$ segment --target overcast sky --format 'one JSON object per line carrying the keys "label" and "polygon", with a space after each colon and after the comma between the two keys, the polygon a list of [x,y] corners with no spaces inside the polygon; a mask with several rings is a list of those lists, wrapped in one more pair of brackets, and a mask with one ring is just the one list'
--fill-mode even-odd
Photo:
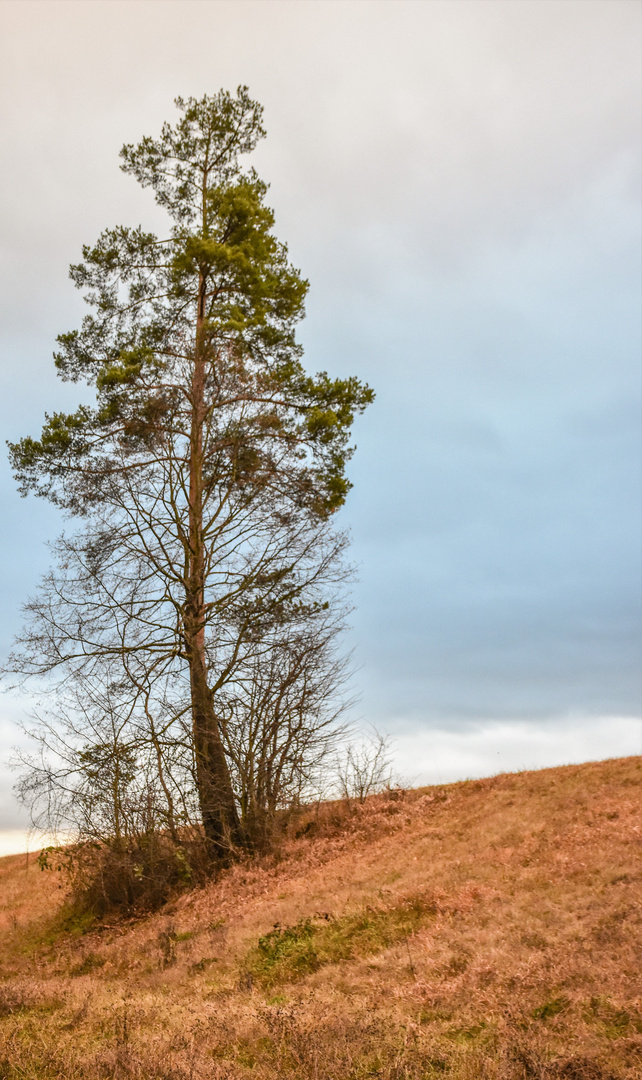
{"label": "overcast sky", "polygon": [[[640,4],[626,0],[366,0],[29,2],[0,2],[0,120],[3,136],[0,213],[0,418],[4,439],[38,433],[45,409],[74,408],[79,390],[57,382],[51,357],[56,334],[77,326],[83,305],[67,278],[67,267],[103,228],[117,223],[161,226],[151,196],[118,171],[118,149],[176,117],[172,99],[246,84],[264,106],[268,138],[255,155],[255,165],[270,184],[279,235],[312,285],[301,337],[310,369],[357,375],[374,385],[378,399],[356,426],[357,451],[350,470],[355,485],[344,512],[360,574],[352,631],[361,716],[396,736],[398,769],[414,782],[641,752],[640,409]],[[19,627],[20,607],[49,561],[45,544],[62,526],[51,507],[18,497],[5,457],[0,465],[2,650]],[[10,747],[23,702],[0,699],[0,750]],[[7,773],[1,774],[0,827],[19,827]]]}

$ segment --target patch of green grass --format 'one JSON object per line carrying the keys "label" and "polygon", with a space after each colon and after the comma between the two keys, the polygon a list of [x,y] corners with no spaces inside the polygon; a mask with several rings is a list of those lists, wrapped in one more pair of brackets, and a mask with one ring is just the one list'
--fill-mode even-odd
{"label": "patch of green grass", "polygon": [[563,996],[561,996],[550,1000],[542,1005],[533,1010],[532,1015],[534,1019],[545,1020],[549,1019],[559,1014],[564,1011],[569,1007],[570,1003],[569,999]]}
{"label": "patch of green grass", "polygon": [[[346,1080],[371,1080],[384,1077],[389,1080],[441,1080],[442,1076],[451,1072],[451,1067],[447,1058],[435,1055],[413,1041],[408,1041],[406,1032],[398,1030],[381,1030],[376,1032],[377,1042],[353,1060],[344,1073],[335,1075],[345,1075]],[[373,1030],[370,1035],[376,1035]]]}
{"label": "patch of green grass", "polygon": [[257,955],[254,962],[252,974],[265,985],[270,985],[275,981],[290,981],[294,978],[317,970],[321,965],[318,952],[319,940],[319,928],[310,918],[300,920],[295,926],[283,928],[277,925],[272,931],[258,940]]}
{"label": "patch of green grass", "polygon": [[255,982],[267,989],[276,984],[294,981],[316,971],[321,967],[355,957],[368,955],[382,950],[416,932],[429,916],[435,914],[435,905],[424,897],[415,897],[386,908],[366,908],[360,912],[336,918],[327,915],[302,918],[294,926],[282,927],[277,924],[272,931],[260,938],[248,957],[242,983]]}
{"label": "patch of green grass", "polygon": [[258,1064],[264,1062],[266,1057],[269,1059],[274,1057],[274,1045],[273,1040],[269,1037],[261,1037],[254,1040],[244,1039],[238,1040],[234,1050],[234,1063],[253,1069]]}
{"label": "patch of green grass", "polygon": [[35,945],[55,946],[62,938],[80,938],[95,927],[96,917],[94,912],[85,908],[78,909],[71,905],[63,905],[52,919],[44,928],[39,930],[34,939]]}
{"label": "patch of green grass", "polygon": [[635,1010],[618,1008],[612,1004],[608,998],[593,996],[590,1001],[589,1007],[584,1016],[585,1021],[589,1023],[599,1023],[602,1027],[604,1035],[610,1039],[619,1039],[635,1033],[642,1034],[642,1015]]}
{"label": "patch of green grass", "polygon": [[350,1074],[350,1080],[365,1080],[368,1078],[378,1077],[382,1075],[383,1069],[386,1063],[383,1053],[375,1051],[376,1052],[369,1052],[352,1070]]}
{"label": "patch of green grass", "polygon": [[452,1020],[453,1015],[451,1011],[445,1010],[441,1010],[425,1007],[421,1008],[419,1015],[419,1023],[426,1024]]}

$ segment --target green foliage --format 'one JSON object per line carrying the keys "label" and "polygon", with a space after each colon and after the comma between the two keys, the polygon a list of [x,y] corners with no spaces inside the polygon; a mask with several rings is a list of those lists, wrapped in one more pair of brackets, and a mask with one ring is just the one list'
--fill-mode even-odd
{"label": "green foliage", "polygon": [[317,937],[318,927],[308,918],[299,921],[295,926],[287,928],[276,927],[258,940],[258,949],[260,956],[260,966],[267,982],[270,982],[275,968],[282,973],[287,971],[289,979],[315,971],[320,967],[321,962],[313,939]]}
{"label": "green foliage", "polygon": [[61,939],[74,938],[81,938],[95,927],[96,919],[96,914],[88,904],[79,904],[73,896],[60,907],[50,922],[44,927],[39,937],[39,943],[54,947]]}
{"label": "green foliage", "polygon": [[[243,171],[240,161],[264,135],[260,107],[241,86],[235,96],[223,91],[212,97],[175,101],[183,115],[175,127],[165,124],[158,140],[147,137],[122,149],[122,169],[150,188],[174,224],[163,240],[139,227],[107,228],[95,244],[83,247],[83,261],[71,267],[71,276],[94,312],[85,316],[81,329],[59,335],[55,364],[63,380],[86,381],[96,386],[97,406],[48,417],[39,440],[28,437],[10,446],[12,464],[22,492],[34,491],[78,513],[95,501],[123,463],[119,456],[126,453],[129,467],[143,467],[158,438],[184,436],[183,362],[198,354],[219,370],[215,385],[221,389],[221,365],[254,404],[253,415],[245,420],[238,436],[256,454],[255,474],[271,457],[261,447],[279,442],[298,458],[298,494],[317,515],[326,515],[342,504],[349,489],[344,469],[351,453],[346,441],[353,419],[374,397],[356,378],[332,379],[324,372],[313,378],[304,372],[294,334],[295,323],[302,317],[308,284],[288,261],[286,247],[273,236],[274,214],[265,204],[267,188],[253,170]],[[229,405],[229,396],[218,399],[213,385],[208,404],[210,411]],[[92,475],[93,485],[81,482],[79,472]]]}
{"label": "green foliage", "polygon": [[38,866],[41,871],[52,870],[62,871],[66,865],[65,852],[62,847],[50,845],[52,846],[47,846],[40,850],[36,861]]}
{"label": "green foliage", "polygon": [[533,1019],[546,1020],[552,1018],[565,1011],[571,1003],[567,997],[561,996],[550,1000],[533,1010]]}
{"label": "green foliage", "polygon": [[624,1009],[613,1004],[608,998],[601,996],[593,996],[583,1018],[588,1023],[598,1024],[602,1029],[606,1037],[610,1039],[617,1039],[642,1034],[642,1013],[634,1008]]}

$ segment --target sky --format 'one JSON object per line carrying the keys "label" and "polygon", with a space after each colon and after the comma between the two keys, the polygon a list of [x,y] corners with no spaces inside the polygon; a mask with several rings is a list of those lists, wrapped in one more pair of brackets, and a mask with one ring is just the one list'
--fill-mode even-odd
{"label": "sky", "polygon": [[[357,721],[391,733],[399,778],[415,784],[641,752],[642,748],[641,414],[640,5],[630,0],[202,0],[0,1],[0,120],[4,149],[0,206],[0,427],[7,440],[39,432],[45,410],[74,408],[80,391],[57,381],[51,357],[56,335],[78,325],[84,305],[66,276],[68,266],[107,225],[162,226],[151,196],[118,169],[118,150],[177,116],[172,99],[246,85],[264,107],[268,136],[253,156],[276,213],[276,230],[312,286],[300,335],[309,369],[357,375],[375,387],[376,401],[356,424],[351,494],[342,515],[359,573],[349,645],[354,650]],[[55,510],[33,498],[20,500],[5,457],[0,460],[0,650],[5,654],[20,625],[20,607],[49,563],[47,544],[63,527]],[[0,758],[19,740],[15,724],[29,709],[28,697],[0,697]],[[0,767],[0,830],[23,830],[26,818],[11,796],[12,775]]]}

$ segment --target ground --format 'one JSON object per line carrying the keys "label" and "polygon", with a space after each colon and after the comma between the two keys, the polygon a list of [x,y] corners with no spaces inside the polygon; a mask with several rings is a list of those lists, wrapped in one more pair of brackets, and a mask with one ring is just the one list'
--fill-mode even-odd
{"label": "ground", "polygon": [[64,916],[65,889],[57,870],[41,871],[33,855],[0,859],[0,1080],[130,1078],[144,1080],[338,1080],[448,1078],[455,1080],[639,1080],[642,1074],[642,758],[634,757],[373,796],[363,805],[336,803],[308,809],[298,820],[278,855],[233,867],[205,887],[186,892],[155,914],[100,926]]}

